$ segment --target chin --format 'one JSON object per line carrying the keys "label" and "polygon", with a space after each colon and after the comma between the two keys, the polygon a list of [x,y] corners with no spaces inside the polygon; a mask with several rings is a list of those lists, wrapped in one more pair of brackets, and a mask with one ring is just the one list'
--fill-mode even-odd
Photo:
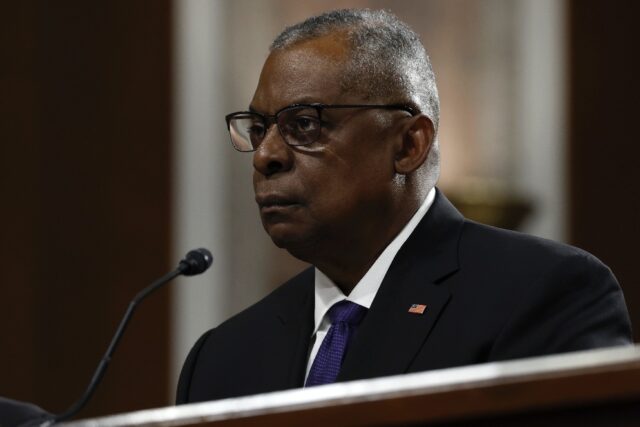
{"label": "chin", "polygon": [[314,239],[305,233],[295,232],[292,230],[282,230],[277,227],[273,227],[266,230],[275,245],[279,248],[287,250],[294,257],[306,262],[311,262],[313,255],[317,250],[317,239]]}
{"label": "chin", "polygon": [[300,235],[296,234],[284,233],[268,233],[271,239],[276,246],[283,249],[288,249],[291,247],[295,247],[300,245],[304,245],[304,239],[300,239]]}

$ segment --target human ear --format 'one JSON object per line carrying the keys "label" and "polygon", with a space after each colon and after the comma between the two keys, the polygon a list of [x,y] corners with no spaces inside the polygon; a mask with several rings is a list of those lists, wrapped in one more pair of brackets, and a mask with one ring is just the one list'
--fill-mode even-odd
{"label": "human ear", "polygon": [[410,118],[409,122],[403,129],[403,133],[396,146],[394,166],[395,166],[396,173],[406,175],[418,169],[425,161],[431,148],[435,133],[432,121],[425,114],[421,114]]}

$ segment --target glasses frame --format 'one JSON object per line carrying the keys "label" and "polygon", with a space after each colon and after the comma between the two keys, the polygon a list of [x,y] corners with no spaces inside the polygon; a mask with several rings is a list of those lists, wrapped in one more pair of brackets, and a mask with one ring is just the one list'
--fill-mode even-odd
{"label": "glasses frame", "polygon": [[231,132],[231,123],[233,119],[251,117],[260,117],[265,126],[265,136],[272,124],[276,124],[279,132],[284,142],[290,146],[305,146],[316,142],[322,133],[319,131],[316,138],[307,142],[293,144],[288,141],[288,137],[282,133],[281,127],[278,124],[278,119],[282,113],[289,111],[293,109],[306,108],[315,109],[318,115],[318,119],[322,124],[322,111],[326,109],[373,109],[400,110],[408,112],[412,117],[420,113],[414,108],[405,104],[332,104],[312,103],[310,104],[293,104],[282,108],[272,115],[267,115],[253,111],[240,111],[228,114],[225,118],[233,147],[238,151],[243,152],[251,152],[256,151],[264,139],[264,136],[258,145],[249,150],[239,148],[234,141]]}

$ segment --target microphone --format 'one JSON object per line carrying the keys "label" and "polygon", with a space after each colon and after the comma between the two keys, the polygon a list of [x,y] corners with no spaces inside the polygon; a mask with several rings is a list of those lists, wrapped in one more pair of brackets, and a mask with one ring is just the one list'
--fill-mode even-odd
{"label": "microphone", "polygon": [[138,304],[151,293],[179,275],[191,276],[200,274],[207,270],[213,262],[213,258],[209,250],[203,248],[199,248],[188,252],[185,257],[179,263],[177,268],[173,271],[160,278],[144,289],[137,294],[130,303],[116,331],[87,388],[81,398],[77,401],[66,411],[43,422],[41,420],[38,424],[42,426],[46,426],[69,419],[77,414],[87,403],[93,394],[104,374],[115,350],[134,311]]}
{"label": "microphone", "polygon": [[211,265],[213,261],[213,258],[209,250],[203,248],[199,248],[188,252],[184,259],[180,261],[178,268],[181,270],[183,275],[187,276],[191,276],[200,274],[207,270]]}

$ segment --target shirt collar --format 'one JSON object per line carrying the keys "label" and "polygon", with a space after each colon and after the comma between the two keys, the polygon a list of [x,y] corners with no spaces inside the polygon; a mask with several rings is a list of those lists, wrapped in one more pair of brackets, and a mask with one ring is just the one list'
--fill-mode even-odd
{"label": "shirt collar", "polygon": [[433,203],[436,192],[433,187],[419,208],[392,242],[387,246],[367,272],[356,285],[349,295],[345,296],[335,283],[320,270],[315,267],[315,304],[314,317],[315,325],[313,335],[318,330],[328,309],[339,301],[346,299],[369,309],[385,275],[397,253],[426,214]]}

